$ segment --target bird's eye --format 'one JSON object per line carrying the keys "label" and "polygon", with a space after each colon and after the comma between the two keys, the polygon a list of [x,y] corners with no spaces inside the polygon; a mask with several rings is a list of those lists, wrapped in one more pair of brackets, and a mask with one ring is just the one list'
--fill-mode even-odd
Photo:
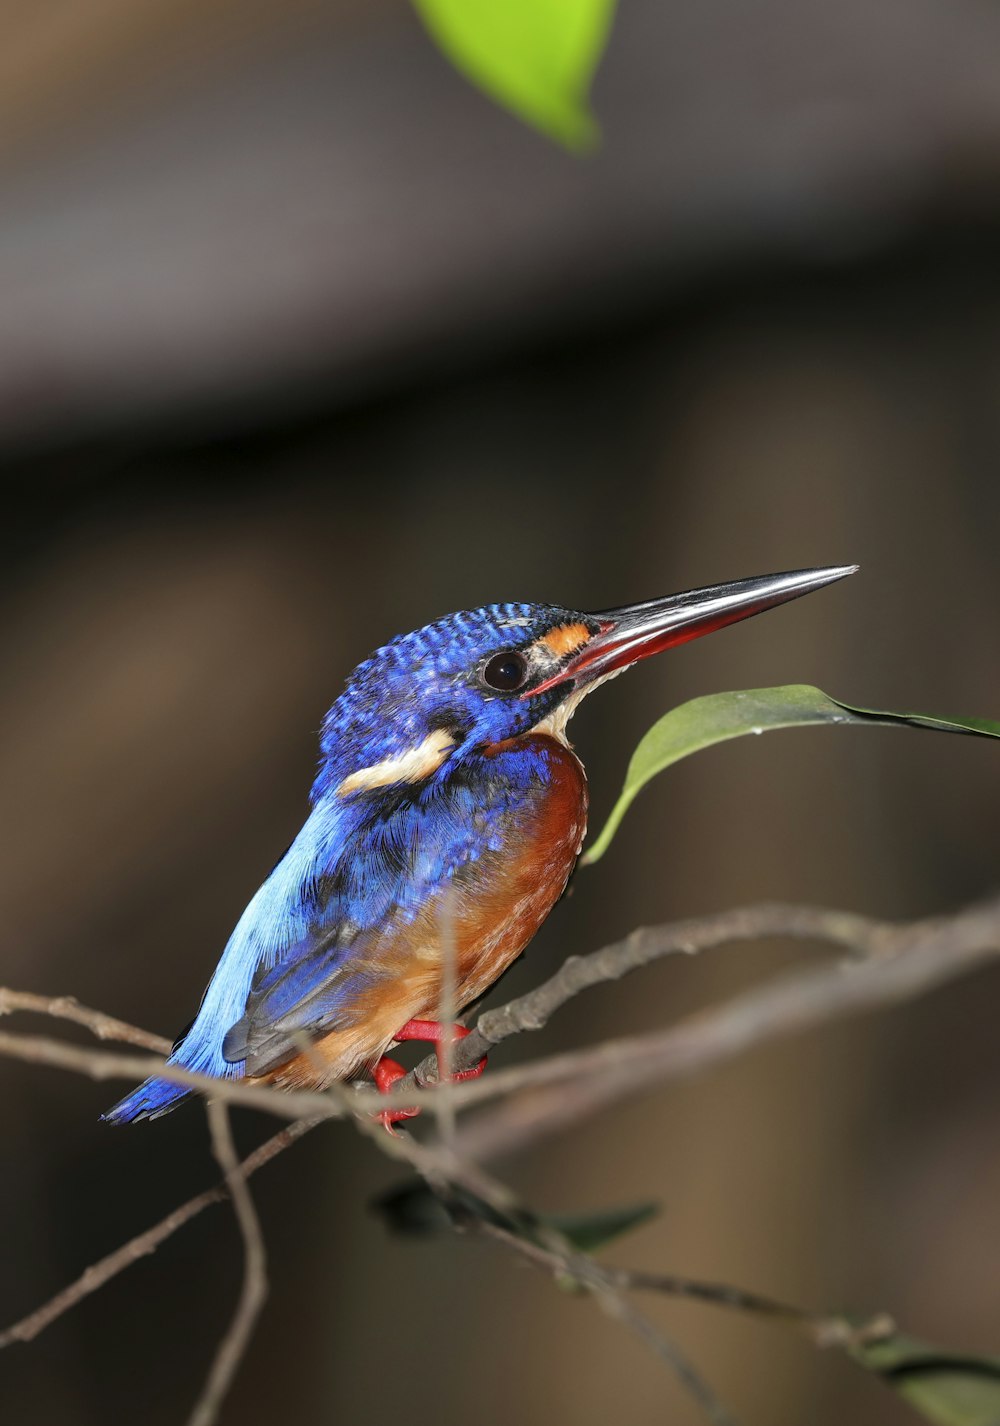
{"label": "bird's eye", "polygon": [[524,655],[515,651],[506,651],[496,655],[488,661],[482,671],[482,679],[486,686],[499,692],[514,692],[521,688],[527,680],[529,672],[528,662]]}

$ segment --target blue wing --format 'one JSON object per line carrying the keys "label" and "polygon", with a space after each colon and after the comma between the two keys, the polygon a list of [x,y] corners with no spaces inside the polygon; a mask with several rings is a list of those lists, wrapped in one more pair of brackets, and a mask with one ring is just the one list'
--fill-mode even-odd
{"label": "blue wing", "polygon": [[302,1035],[311,1038],[357,1025],[366,1014],[381,985],[392,981],[407,950],[407,930],[448,884],[461,891],[470,875],[502,849],[512,802],[519,800],[508,786],[472,785],[462,777],[421,789],[392,793],[376,804],[352,838],[353,854],[338,865],[322,898],[322,923],[313,925],[301,943],[255,978],[242,1016],[226,1034],[223,1049],[227,1060],[243,1062],[247,1075],[264,1074],[300,1051]]}
{"label": "blue wing", "polygon": [[[224,951],[192,1026],[167,1061],[220,1078],[261,1073],[297,1052],[299,1037],[351,1024],[374,981],[393,975],[391,946],[380,947],[380,930],[391,916],[395,926],[417,916],[429,898],[460,871],[501,846],[508,813],[525,792],[501,784],[473,786],[463,777],[425,787],[388,790],[383,798],[354,807],[319,802],[286,855],[247,906]],[[182,1086],[154,1077],[117,1104],[103,1117],[120,1124],[165,1113],[189,1092]]]}

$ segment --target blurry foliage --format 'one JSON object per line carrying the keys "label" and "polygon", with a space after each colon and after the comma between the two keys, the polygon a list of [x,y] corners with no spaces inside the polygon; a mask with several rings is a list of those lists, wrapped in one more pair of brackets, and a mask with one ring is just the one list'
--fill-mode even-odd
{"label": "blurry foliage", "polygon": [[588,106],[589,87],[609,34],[616,0],[413,0],[430,34],[455,66],[484,91],[523,120],[574,150],[594,145],[600,133]]}
{"label": "blurry foliage", "polygon": [[736,737],[782,728],[820,724],[849,725],[906,726],[1000,738],[1000,722],[981,719],[949,719],[919,714],[885,712],[858,708],[841,702],[808,685],[789,685],[781,687],[740,691],[700,697],[671,710],[654,725],[640,741],[628,765],[622,791],[602,830],[583,859],[587,865],[597,861],[607,850],[629,806],[645,785],[657,774],[692,753]]}
{"label": "blurry foliage", "polygon": [[[843,1348],[862,1367],[878,1376],[922,1417],[938,1426],[1000,1426],[1000,1359],[960,1354],[925,1344],[894,1330],[892,1323],[869,1334],[863,1325],[852,1338],[850,1324],[843,1320],[844,1332],[831,1336],[828,1343]],[[649,1221],[659,1211],[657,1204],[645,1203],[574,1215],[542,1214],[524,1208],[504,1213],[460,1185],[434,1188],[419,1178],[404,1182],[373,1200],[372,1207],[391,1231],[408,1236],[427,1236],[484,1223],[544,1248],[553,1233],[574,1252],[589,1254]],[[817,1320],[795,1309],[719,1286],[688,1295],[799,1324]],[[558,1285],[565,1290],[581,1290],[570,1274],[555,1278]],[[840,1320],[831,1315],[825,1324],[838,1324]]]}
{"label": "blurry foliage", "polygon": [[933,1347],[897,1333],[888,1337],[852,1347],[851,1354],[860,1364],[880,1375],[886,1384],[894,1389],[923,1417],[939,1426],[997,1426],[1000,1421],[1000,1358],[976,1357],[957,1354]]}
{"label": "blurry foliage", "polygon": [[659,1211],[658,1205],[649,1202],[594,1211],[586,1214],[544,1214],[525,1209],[503,1215],[478,1196],[458,1185],[451,1185],[446,1193],[439,1192],[422,1180],[414,1179],[397,1186],[373,1201],[372,1207],[392,1231],[410,1236],[420,1236],[451,1230],[469,1222],[482,1221],[501,1228],[530,1242],[543,1241],[546,1230],[557,1233],[573,1250],[586,1253],[592,1252],[653,1218]]}

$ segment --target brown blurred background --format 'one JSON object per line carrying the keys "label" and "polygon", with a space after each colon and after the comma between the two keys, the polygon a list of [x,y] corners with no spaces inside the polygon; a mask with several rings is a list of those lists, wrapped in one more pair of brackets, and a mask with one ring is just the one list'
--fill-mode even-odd
{"label": "brown blurred background", "polygon": [[[805,680],[867,705],[999,716],[1000,485],[1000,13],[978,1],[625,0],[594,93],[606,140],[596,157],[574,160],[491,105],[448,68],[402,2],[5,0],[0,58],[0,443],[4,504],[0,781],[5,795],[0,982],[78,998],[168,1035],[186,1024],[238,911],[301,822],[320,718],[352,665],[378,642],[442,612],[497,598],[543,598],[594,608],[726,578],[824,562],[860,561],[850,583],[662,659],[596,698],[574,725],[601,821],[636,738],[668,705],[707,691]],[[763,1051],[499,1166],[520,1193],[554,1211],[658,1198],[664,1214],[608,1256],[740,1284],[817,1307],[888,1308],[915,1334],[969,1349],[1000,1349],[998,970],[904,1008]],[[658,1363],[587,1304],[469,1241],[392,1241],[367,1205],[397,1175],[345,1127],[313,1135],[253,1182],[271,1254],[272,1296],[223,1422],[675,1422],[700,1420]],[[648,923],[764,898],[808,899],[897,917],[939,911],[997,887],[1000,769],[989,744],[914,734],[817,729],[738,743],[684,763],[641,798],[604,863],[584,873],[503,991],[527,988],[574,952]],[[96,1122],[119,1087],[3,1064],[0,1321],[14,1318],[215,1176],[197,1107],[126,1132]],[[4,1412],[12,1422],[172,1425],[185,1419],[239,1288],[240,1250],[231,1216],[216,1208],[44,1335],[0,1359]],[[910,1415],[875,1383],[774,1329],[693,1306],[651,1305],[747,1426],[905,1423]],[[501,1061],[658,1025],[812,954],[765,945],[664,964],[568,1008],[539,1043],[504,1050]],[[247,1147],[272,1126],[244,1115],[237,1128]]]}

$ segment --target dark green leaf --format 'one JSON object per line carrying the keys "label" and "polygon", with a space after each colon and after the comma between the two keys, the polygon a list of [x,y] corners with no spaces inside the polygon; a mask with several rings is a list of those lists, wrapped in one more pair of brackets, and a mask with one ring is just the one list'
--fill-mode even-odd
{"label": "dark green leaf", "polygon": [[397,1186],[374,1201],[372,1206],[393,1231],[414,1236],[427,1235],[451,1229],[470,1219],[491,1223],[532,1241],[539,1241],[539,1229],[550,1228],[560,1234],[570,1246],[581,1252],[591,1252],[647,1221],[658,1212],[657,1204],[647,1203],[596,1211],[588,1214],[548,1215],[528,1213],[502,1214],[468,1191],[453,1187],[446,1196],[439,1195],[421,1180],[414,1179]]}
{"label": "dark green leaf", "polygon": [[595,143],[598,132],[588,106],[589,85],[606,43],[616,0],[413,0],[432,37],[460,71],[499,102],[533,126],[570,147],[579,148]]}
{"label": "dark green leaf", "polygon": [[586,1215],[544,1215],[540,1220],[547,1226],[555,1230],[576,1250],[587,1253],[594,1251],[655,1217],[659,1211],[659,1205],[648,1202],[599,1211]]}
{"label": "dark green leaf", "polygon": [[851,1354],[861,1365],[879,1375],[886,1384],[897,1392],[923,1417],[939,1426],[1000,1426],[1000,1358],[971,1356],[949,1352],[898,1334],[852,1348]]}
{"label": "dark green leaf", "polygon": [[[429,1188],[423,1180],[413,1179],[395,1186],[372,1200],[370,1206],[392,1232],[410,1236],[424,1236],[451,1230],[455,1226],[458,1208],[454,1198],[444,1199]],[[486,1211],[486,1205],[477,1202],[473,1207]]]}
{"label": "dark green leaf", "polygon": [[627,809],[642,788],[658,773],[694,752],[737,737],[789,727],[820,724],[906,726],[1000,738],[1000,722],[977,719],[947,719],[918,714],[884,712],[854,707],[832,698],[810,685],[787,686],[726,693],[697,698],[670,711],[649,730],[637,747],[628,766],[623,789],[603,829],[582,860],[593,864],[607,850]]}

